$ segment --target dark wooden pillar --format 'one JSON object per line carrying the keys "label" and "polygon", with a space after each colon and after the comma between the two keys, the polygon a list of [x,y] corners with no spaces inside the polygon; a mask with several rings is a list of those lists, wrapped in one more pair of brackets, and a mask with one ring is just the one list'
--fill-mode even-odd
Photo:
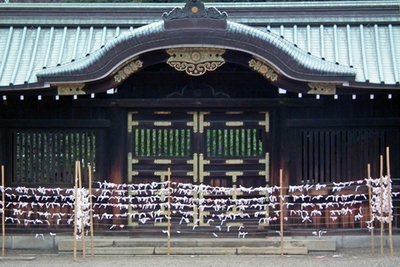
{"label": "dark wooden pillar", "polygon": [[[105,161],[108,161],[109,167],[109,180],[114,183],[120,184],[125,181],[126,171],[126,162],[127,158],[126,151],[126,138],[127,134],[126,123],[126,112],[118,108],[110,108],[111,120],[111,126],[109,132],[108,137],[105,141],[108,145],[109,156],[104,157]],[[120,218],[113,217],[113,224],[121,224]],[[117,208],[113,208],[113,214],[119,214],[121,210]]]}

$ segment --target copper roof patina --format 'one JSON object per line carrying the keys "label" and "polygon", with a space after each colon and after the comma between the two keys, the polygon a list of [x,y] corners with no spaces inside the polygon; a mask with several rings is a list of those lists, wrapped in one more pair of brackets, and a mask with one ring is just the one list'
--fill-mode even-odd
{"label": "copper roof patina", "polygon": [[[48,87],[55,83],[67,82],[72,80],[85,82],[100,79],[115,71],[129,59],[152,50],[170,47],[199,46],[212,46],[241,51],[262,58],[286,76],[296,80],[319,81],[327,80],[349,86],[367,89],[372,88],[400,89],[400,33],[400,17],[398,1],[383,1],[376,3],[370,1],[360,2],[345,1],[339,3],[326,1],[307,3],[224,3],[206,4],[228,13],[224,27],[207,27],[207,23],[188,30],[179,25],[168,28],[162,17],[162,13],[172,11],[176,4],[163,4],[159,5],[145,4],[56,4],[52,5],[28,4],[0,4],[0,88],[3,92]],[[181,38],[176,38],[177,34],[181,34]],[[207,38],[203,38],[202,34],[207,34]]]}

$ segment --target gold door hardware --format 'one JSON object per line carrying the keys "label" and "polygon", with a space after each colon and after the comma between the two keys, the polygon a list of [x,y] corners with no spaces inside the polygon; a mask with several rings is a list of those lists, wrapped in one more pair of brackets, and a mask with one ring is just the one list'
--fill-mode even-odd
{"label": "gold door hardware", "polygon": [[155,121],[154,124],[154,126],[158,126],[165,127],[171,126],[173,124],[169,121]]}
{"label": "gold door hardware", "polygon": [[260,160],[259,161],[260,164],[264,164],[265,168],[264,171],[260,171],[259,174],[260,175],[265,177],[265,180],[267,184],[269,181],[270,166],[269,153],[265,153],[265,158]]}
{"label": "gold door hardware", "polygon": [[[205,217],[211,214],[210,213],[210,212],[204,210],[199,208],[198,211],[199,221],[199,225],[202,226],[211,226],[206,222],[205,221]],[[199,203],[202,202],[202,201],[207,194],[205,193],[199,193],[198,195]]]}
{"label": "gold door hardware", "polygon": [[264,121],[259,121],[259,125],[262,126],[264,126],[266,134],[267,133],[269,133],[269,125],[270,123],[269,112],[263,112],[265,115]]}
{"label": "gold door hardware", "polygon": [[210,122],[205,122],[204,120],[204,116],[209,114],[209,112],[199,112],[198,123],[199,121],[199,132],[202,133],[204,132],[204,128],[210,126]]}
{"label": "gold door hardware", "polygon": [[132,128],[135,127],[139,126],[139,122],[135,120],[134,119],[134,115],[138,114],[136,113],[138,112],[130,112],[128,115],[128,121],[127,123],[128,133],[131,133],[132,132]]}
{"label": "gold door hardware", "polygon": [[[238,190],[236,184],[233,184],[232,188],[233,186],[232,194],[231,194],[233,202],[235,202],[236,199],[237,201],[237,197],[243,194],[239,189]],[[231,212],[227,213],[237,217],[243,217],[243,213],[242,211],[238,211],[237,205],[234,205]],[[241,223],[229,223],[230,226],[240,226],[243,224]],[[234,177],[233,175],[232,178]],[[234,183],[236,183],[235,181]],[[235,177],[236,179],[236,176]]]}
{"label": "gold door hardware", "polygon": [[227,111],[229,112],[225,112],[225,114],[232,115],[236,115],[243,114],[243,112],[241,111]]}
{"label": "gold door hardware", "polygon": [[155,171],[154,174],[156,176],[160,176],[160,180],[161,182],[165,182],[166,180],[166,178],[168,175],[169,174],[168,171]]}
{"label": "gold door hardware", "polygon": [[225,164],[230,164],[228,165],[235,164],[243,164],[243,160],[239,159],[228,159],[230,160],[225,160]]}
{"label": "gold door hardware", "polygon": [[155,111],[154,114],[161,115],[169,115],[172,113],[169,111]]}
{"label": "gold door hardware", "polygon": [[[239,176],[243,176],[243,172],[238,171],[234,172],[236,171],[232,171],[230,172],[226,172],[225,175],[233,177],[232,178],[232,183],[235,184],[237,181],[237,177]],[[235,188],[235,185],[233,185],[234,186]]]}
{"label": "gold door hardware", "polygon": [[133,170],[133,164],[137,164],[138,162],[138,160],[136,159],[132,159],[132,154],[130,151],[128,154],[128,182],[132,183],[133,181],[133,176],[138,176],[139,173],[138,172]]}
{"label": "gold door hardware", "polygon": [[199,128],[198,121],[198,112],[190,112],[187,114],[191,114],[193,116],[193,120],[191,122],[187,122],[187,126],[192,127],[193,127],[193,132],[196,133],[198,132],[198,126]]}
{"label": "gold door hardware", "polygon": [[204,156],[203,153],[200,153],[199,156],[199,182],[202,183],[204,182],[204,177],[209,176],[210,174],[209,172],[205,172],[204,169],[204,165],[209,164],[210,164],[210,161],[208,160],[204,160]]}
{"label": "gold door hardware", "polygon": [[[194,226],[194,225],[198,226],[199,220],[199,216],[198,218],[199,213],[199,209],[197,205],[198,204],[193,204],[193,222],[186,225],[190,226]],[[198,194],[197,192],[193,192],[192,195],[194,199],[198,199]]]}
{"label": "gold door hardware", "polygon": [[229,127],[239,127],[244,125],[245,124],[241,121],[228,121],[230,122],[226,122],[225,125]]}
{"label": "gold door hardware", "polygon": [[[269,216],[269,207],[268,205],[264,205],[265,219],[262,221],[261,219],[258,224],[260,228],[269,226],[269,221],[267,220]],[[268,191],[263,192],[265,193],[261,192],[258,194],[265,196],[265,203],[269,203],[269,195]]]}
{"label": "gold door hardware", "polygon": [[198,154],[196,153],[193,154],[193,159],[187,161],[187,164],[192,164],[193,166],[193,171],[191,172],[189,172],[186,174],[193,177],[193,182],[196,183],[197,183],[198,179],[198,171],[199,173],[198,166]]}
{"label": "gold door hardware", "polygon": [[[167,171],[158,171],[160,172],[155,172],[155,176],[156,175],[160,176],[160,181],[163,182],[164,182],[168,179],[166,178],[170,173]],[[167,196],[165,193],[165,189],[168,189],[168,185],[164,184],[162,184],[162,189],[160,193],[159,192],[161,202],[165,202]],[[167,210],[165,210],[165,206],[161,204],[160,209],[160,214],[168,216],[171,216],[170,212]],[[166,222],[160,222],[155,220],[154,222],[154,226],[166,226],[169,224]]]}
{"label": "gold door hardware", "polygon": [[171,164],[172,162],[171,160],[167,159],[155,159],[154,162],[154,164]]}

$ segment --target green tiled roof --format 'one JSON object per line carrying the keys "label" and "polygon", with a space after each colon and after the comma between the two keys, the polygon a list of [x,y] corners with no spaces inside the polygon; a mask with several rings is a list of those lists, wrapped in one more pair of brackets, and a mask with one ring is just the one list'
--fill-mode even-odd
{"label": "green tiled roof", "polygon": [[[220,45],[227,49],[237,50],[244,49],[249,53],[261,58],[263,57],[278,69],[285,75],[298,80],[313,81],[319,81],[329,76],[332,81],[338,82],[342,82],[355,76],[355,70],[347,66],[342,66],[308,54],[304,51],[278,35],[241,24],[232,22],[228,22],[226,32],[224,31],[224,38],[228,45],[220,40],[214,41],[201,38],[202,43],[197,43],[195,39],[190,45],[197,45],[214,47]],[[156,22],[151,24],[126,32],[115,38],[106,44],[103,48],[99,49],[90,55],[75,62],[56,67],[46,69],[38,72],[36,77],[52,82],[62,82],[65,78],[72,77],[73,81],[82,82],[95,80],[104,75],[104,72],[110,72],[114,69],[119,67],[108,59],[113,57],[117,63],[124,64],[128,59],[119,57],[115,54],[115,50],[122,54],[125,50],[129,49],[131,57],[137,56],[141,51],[140,45],[146,44],[146,51],[159,49],[159,44],[153,39],[167,40],[171,30],[165,31],[163,22]],[[215,30],[207,33],[209,37],[213,36],[220,37],[221,33]],[[174,37],[172,37],[169,43],[175,47],[181,44],[174,41]],[[246,44],[236,43],[236,38],[242,40]],[[262,43],[264,47],[253,46],[254,43]],[[198,30],[195,35],[203,35],[202,31]],[[148,43],[155,43],[150,49]],[[135,50],[131,47],[139,47]],[[316,75],[321,75],[318,77],[311,77]],[[107,65],[111,63],[111,67]]]}
{"label": "green tiled roof", "polygon": [[[353,3],[350,1],[333,4],[329,2],[315,2],[307,4],[293,3],[233,3],[205,4],[215,6],[223,11],[227,10],[230,30],[248,30],[237,23],[245,24],[257,28],[249,33],[268,40],[282,39],[279,43],[302,62],[308,68],[317,68],[346,73],[351,67],[355,73],[355,85],[362,87],[381,87],[400,88],[400,15],[398,1],[362,2]],[[47,75],[69,71],[73,68],[81,68],[96,60],[122,38],[143,32],[146,28],[137,29],[147,23],[154,23],[146,29],[161,30],[161,14],[173,8],[173,4],[153,5],[126,4],[122,5],[77,5],[36,5],[0,4],[0,90],[12,90],[20,88],[42,88],[47,86],[38,80],[38,75]]]}

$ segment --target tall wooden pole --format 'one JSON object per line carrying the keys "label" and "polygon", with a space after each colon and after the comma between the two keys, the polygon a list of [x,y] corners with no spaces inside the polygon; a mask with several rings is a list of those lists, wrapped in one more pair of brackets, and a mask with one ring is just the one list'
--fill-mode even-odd
{"label": "tall wooden pole", "polygon": [[383,209],[383,194],[384,190],[383,179],[383,157],[381,154],[380,159],[380,193],[381,191],[380,198],[380,218],[381,216],[380,225],[380,242],[381,254],[383,257],[384,253],[384,227],[383,214],[384,216]]}
{"label": "tall wooden pole", "polygon": [[284,228],[283,226],[284,220],[283,201],[284,194],[283,185],[283,171],[284,170],[280,169],[280,233],[281,251],[281,255],[284,255],[283,232]]}
{"label": "tall wooden pole", "polygon": [[1,167],[1,184],[3,189],[2,192],[2,255],[4,258],[5,254],[5,240],[6,236],[5,235],[5,169],[3,164]]}
{"label": "tall wooden pole", "polygon": [[78,169],[78,174],[79,190],[80,194],[78,195],[80,196],[79,203],[82,206],[80,207],[81,213],[81,223],[82,247],[82,254],[85,259],[86,256],[86,249],[85,230],[85,221],[84,210],[82,209],[83,205],[83,199],[82,180],[82,174],[81,167],[82,169],[81,162],[79,161],[77,161]]}
{"label": "tall wooden pole", "polygon": [[74,225],[73,236],[74,240],[73,247],[73,253],[74,259],[76,262],[77,256],[77,216],[78,200],[77,196],[78,192],[78,164],[79,163],[75,162],[75,181],[74,192],[75,196],[74,203]]}
{"label": "tall wooden pole", "polygon": [[167,236],[168,234],[168,245],[167,252],[168,256],[170,255],[171,251],[171,218],[172,214],[171,209],[171,171],[169,167],[168,170],[168,191],[168,226],[167,232],[168,230]]}
{"label": "tall wooden pole", "polygon": [[387,198],[389,211],[388,210],[389,226],[389,240],[390,254],[393,258],[394,251],[393,246],[392,226],[392,186],[390,168],[390,151],[389,147],[386,147],[386,153],[387,173],[387,182],[388,194]]}
{"label": "tall wooden pole", "polygon": [[89,202],[90,220],[90,236],[91,242],[90,240],[91,246],[91,256],[94,256],[94,236],[93,217],[93,212],[92,193],[92,169],[90,165],[89,165],[88,169],[89,189]]}
{"label": "tall wooden pole", "polygon": [[371,189],[372,184],[370,178],[371,180],[371,170],[370,165],[368,162],[367,169],[368,187],[369,210],[371,225],[370,235],[371,237],[370,242],[371,240],[371,253],[373,257],[375,255],[375,251],[374,232],[374,223],[373,219],[372,202],[372,187]]}

